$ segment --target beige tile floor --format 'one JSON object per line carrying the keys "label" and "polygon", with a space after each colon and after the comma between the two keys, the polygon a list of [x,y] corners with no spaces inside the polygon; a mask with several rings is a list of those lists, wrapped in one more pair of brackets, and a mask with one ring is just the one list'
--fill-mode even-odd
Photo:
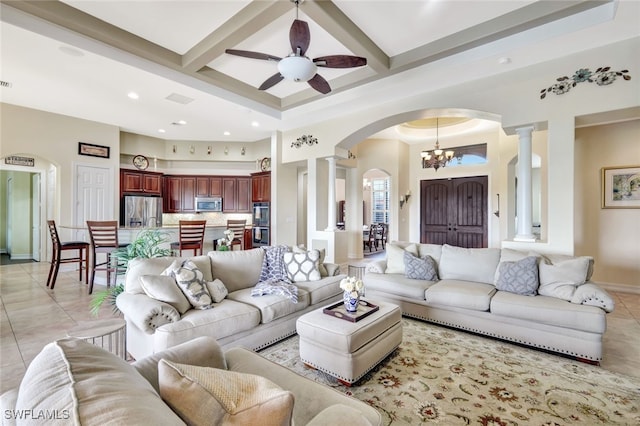
{"label": "beige tile floor", "polygon": [[[77,322],[97,319],[89,313],[89,303],[92,297],[87,294],[87,286],[77,280],[77,271],[60,272],[54,290],[47,289],[46,285],[49,263],[42,262],[0,266],[0,393],[18,385],[28,365],[45,344],[56,339],[66,336],[66,331],[73,327]],[[604,359],[601,364],[602,368],[623,374],[640,377],[640,294],[612,293],[616,303],[616,310],[608,316],[608,328],[604,340]],[[98,318],[106,318],[114,316],[108,308],[103,308]],[[105,287],[96,285],[96,291]]]}

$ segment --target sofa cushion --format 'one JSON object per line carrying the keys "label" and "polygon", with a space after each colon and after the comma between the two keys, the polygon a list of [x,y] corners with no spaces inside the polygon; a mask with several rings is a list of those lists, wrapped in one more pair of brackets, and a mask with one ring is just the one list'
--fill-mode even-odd
{"label": "sofa cushion", "polygon": [[494,285],[498,282],[500,273],[500,264],[504,262],[513,262],[521,260],[529,256],[535,256],[539,263],[542,259],[542,255],[534,252],[528,252],[510,249],[508,248],[502,248],[500,256],[500,261],[496,270],[494,281]]}
{"label": "sofa cushion", "polygon": [[438,271],[440,279],[449,279],[479,282],[493,285],[496,271],[500,258],[500,249],[494,248],[462,248],[445,244],[442,248],[442,253],[438,267]]}
{"label": "sofa cushion", "polygon": [[252,287],[260,280],[260,276],[264,254],[264,250],[259,248],[248,250],[226,251],[213,251],[208,253],[211,263],[212,272],[215,278],[219,278],[225,285],[229,292],[233,292],[240,289]]}
{"label": "sofa cushion", "polygon": [[529,256],[517,261],[500,261],[497,274],[498,278],[495,284],[497,289],[523,295],[535,296],[539,285],[538,268],[538,258],[534,256]]}
{"label": "sofa cushion", "polygon": [[541,262],[539,267],[540,281],[539,294],[559,298],[565,300],[570,301],[577,287],[585,283],[589,267],[589,259],[586,257],[579,257],[561,261],[554,264],[549,264],[545,262]]}
{"label": "sofa cushion", "polygon": [[497,292],[493,297],[491,303],[491,313],[500,316],[514,318],[566,328],[595,333],[604,333],[606,329],[606,323],[605,312],[598,307],[577,305],[557,298],[542,296],[529,297],[506,292]]}
{"label": "sofa cushion", "polygon": [[[125,278],[125,288],[128,293],[144,293],[139,280],[140,275],[159,275],[178,258],[184,260],[188,258],[168,257],[161,257],[157,258],[134,258],[129,261]],[[213,280],[211,268],[211,262],[207,256],[195,256],[189,258],[203,274],[203,278],[207,281]]]}
{"label": "sofa cushion", "polygon": [[[63,419],[57,424],[140,424],[169,425],[183,424],[180,420],[162,400],[151,385],[129,363],[99,347],[76,338],[65,338],[46,345],[30,364],[19,387],[16,410],[31,410],[35,412],[56,410],[57,415]],[[46,424],[40,420],[37,424]]]}
{"label": "sofa cushion", "polygon": [[212,281],[206,282],[206,286],[211,296],[214,303],[218,303],[222,301],[228,294],[228,290],[224,284],[220,279],[217,278]]}
{"label": "sofa cushion", "polygon": [[318,250],[313,250],[302,253],[292,253],[290,252],[284,253],[283,258],[289,279],[293,282],[316,281],[320,279],[321,275],[318,267],[319,265],[320,254]]}
{"label": "sofa cushion", "polygon": [[180,314],[184,314],[187,310],[191,309],[191,305],[183,293],[178,286],[175,280],[172,276],[160,275],[142,275],[140,278],[140,283],[145,294],[153,299],[167,303],[176,308]]}
{"label": "sofa cushion", "polygon": [[437,264],[440,261],[442,252],[442,245],[436,244],[430,244],[422,243],[418,245],[418,253],[420,257],[424,257],[428,255],[434,259]]}
{"label": "sofa cushion", "polygon": [[386,245],[386,251],[387,263],[385,273],[396,274],[405,274],[404,255],[404,251],[407,251],[418,257],[418,248],[416,244],[410,244],[405,247],[394,242]]}
{"label": "sofa cushion", "polygon": [[[324,264],[325,260],[326,253],[326,249],[322,248],[317,250],[320,256],[319,258],[318,267],[321,277],[329,276],[329,272]],[[308,250],[302,245],[297,246],[292,246],[292,253],[304,253]]]}
{"label": "sofa cushion", "polygon": [[418,257],[407,251],[403,253],[404,258],[405,268],[407,278],[431,281],[437,281],[438,279],[436,268],[436,264],[434,260],[431,256],[427,255],[423,257]]}
{"label": "sofa cushion", "polygon": [[496,288],[491,284],[467,281],[447,279],[439,281],[430,287],[425,291],[425,298],[427,303],[444,306],[449,306],[480,311],[488,311],[492,297],[496,292]]}
{"label": "sofa cushion", "polygon": [[611,312],[614,311],[615,303],[613,299],[605,290],[594,284],[588,282],[578,287],[572,297],[571,301],[572,303],[581,304],[599,307],[603,309],[607,312]]}
{"label": "sofa cushion", "polygon": [[159,364],[159,375],[160,393],[162,397],[185,422],[191,425],[247,425],[258,424],[268,426],[283,426],[292,424],[294,400],[293,394],[282,389],[267,379],[260,376],[213,368],[187,365],[161,360]]}
{"label": "sofa cushion", "polygon": [[424,300],[425,296],[425,290],[436,283],[431,281],[411,279],[402,274],[387,274],[370,272],[366,274],[364,281],[365,283],[365,293],[370,290],[382,292],[419,300]]}
{"label": "sofa cushion", "polygon": [[[539,254],[547,264],[554,264],[562,262],[568,260],[576,259],[578,256],[576,256],[562,254],[550,253],[552,254],[546,253],[548,254]],[[585,281],[589,281],[592,276],[594,268],[594,258],[591,256],[580,256],[578,257],[587,261],[588,263],[587,272],[586,276]]]}
{"label": "sofa cushion", "polygon": [[188,259],[185,260],[177,259],[163,272],[163,274],[174,278],[181,290],[194,308],[202,310],[212,308],[212,300],[205,283],[205,281],[202,273],[192,261]]}
{"label": "sofa cushion", "polygon": [[325,277],[317,281],[301,282],[295,283],[299,290],[304,290],[309,294],[310,304],[314,305],[338,295],[342,294],[342,290],[339,288],[339,284],[344,275],[339,275],[337,276]]}
{"label": "sofa cushion", "polygon": [[261,312],[261,323],[268,323],[274,320],[305,309],[309,304],[309,294],[300,287],[298,290],[298,301],[295,303],[283,296],[275,294],[267,294],[260,296],[251,296],[251,289],[244,289],[229,293],[228,299],[247,304],[256,308]]}

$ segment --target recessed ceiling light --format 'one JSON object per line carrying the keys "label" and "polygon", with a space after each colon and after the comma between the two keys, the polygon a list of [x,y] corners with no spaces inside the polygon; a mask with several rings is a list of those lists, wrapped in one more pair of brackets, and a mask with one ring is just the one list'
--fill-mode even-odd
{"label": "recessed ceiling light", "polygon": [[157,132],[161,133],[165,133],[166,132],[165,129],[161,129],[163,128],[157,130],[159,131]]}
{"label": "recessed ceiling light", "polygon": [[252,127],[259,127],[260,124],[256,121],[252,121],[251,124]]}
{"label": "recessed ceiling light", "polygon": [[498,60],[499,64],[505,65],[511,63],[511,58],[509,57],[503,57]]}
{"label": "recessed ceiling light", "polygon": [[134,99],[135,100],[139,99],[139,95],[135,92],[129,92],[127,95],[130,99]]}
{"label": "recessed ceiling light", "polygon": [[229,136],[232,134],[228,131],[224,131],[223,133],[225,136]]}
{"label": "recessed ceiling light", "polygon": [[188,123],[184,120],[180,120],[176,122],[173,122],[170,124],[178,126],[185,125]]}

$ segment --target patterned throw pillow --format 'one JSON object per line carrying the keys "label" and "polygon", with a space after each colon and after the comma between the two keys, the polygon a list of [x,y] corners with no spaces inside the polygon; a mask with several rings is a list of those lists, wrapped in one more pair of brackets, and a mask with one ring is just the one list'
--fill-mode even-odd
{"label": "patterned throw pillow", "polygon": [[211,296],[214,303],[220,303],[228,294],[228,290],[224,284],[221,280],[216,278],[214,281],[210,281],[206,282],[206,286]]}
{"label": "patterned throw pillow", "polygon": [[319,250],[312,250],[304,253],[284,253],[284,260],[288,273],[288,277],[292,282],[317,281],[321,279],[321,275],[318,267],[320,256]]}
{"label": "patterned throw pillow", "polygon": [[183,260],[177,259],[161,274],[173,277],[184,294],[195,309],[208,309],[213,308],[211,296],[208,291],[202,273],[190,259]]}
{"label": "patterned throw pillow", "polygon": [[499,263],[499,275],[495,285],[498,290],[524,295],[535,296],[539,285],[538,262],[538,257],[534,256],[529,256],[517,261],[504,261]]}
{"label": "patterned throw pillow", "polygon": [[287,283],[292,283],[289,279],[285,263],[284,262],[284,255],[288,250],[287,246],[282,245],[278,246],[273,246],[261,247],[265,251],[260,278],[260,282],[274,282],[283,281]]}
{"label": "patterned throw pillow", "polygon": [[193,425],[239,425],[288,426],[292,424],[294,397],[292,393],[281,388],[269,380],[261,376],[213,368],[174,363],[163,359],[158,364],[158,372],[160,396],[184,422]]}
{"label": "patterned throw pillow", "polygon": [[[327,277],[329,274],[327,269],[324,263],[326,254],[326,251],[323,247],[322,249],[318,249],[320,256],[318,264],[318,268],[321,277]],[[306,253],[307,249],[302,245],[297,246],[292,246],[293,253]]]}
{"label": "patterned throw pillow", "polygon": [[407,251],[404,251],[403,256],[406,277],[412,279],[416,279],[432,281],[437,281],[438,279],[436,268],[436,264],[434,260],[431,256],[427,255],[421,258]]}

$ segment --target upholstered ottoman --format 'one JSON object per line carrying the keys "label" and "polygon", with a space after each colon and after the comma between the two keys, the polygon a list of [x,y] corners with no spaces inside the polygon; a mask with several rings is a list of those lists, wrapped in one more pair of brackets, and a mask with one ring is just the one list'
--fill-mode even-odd
{"label": "upholstered ottoman", "polygon": [[334,376],[345,385],[349,386],[357,381],[384,359],[399,346],[402,340],[401,311],[397,305],[374,301],[369,301],[379,306],[379,310],[357,322],[351,322],[325,314],[322,308],[303,315],[297,319],[296,327],[299,338],[300,357],[305,364]]}

